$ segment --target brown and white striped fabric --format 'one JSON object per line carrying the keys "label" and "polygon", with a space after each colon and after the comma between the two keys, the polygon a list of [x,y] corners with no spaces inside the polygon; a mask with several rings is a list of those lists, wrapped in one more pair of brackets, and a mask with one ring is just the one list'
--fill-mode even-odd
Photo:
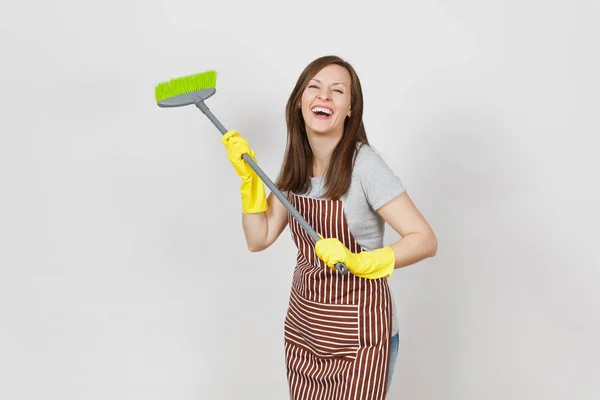
{"label": "brown and white striped fabric", "polygon": [[[297,221],[290,216],[289,223],[292,236],[298,248],[297,264],[294,272],[289,305],[285,321],[285,345],[287,373],[291,400],[385,400],[389,361],[391,328],[391,299],[387,279],[372,280],[357,277],[349,273],[344,275],[326,266],[315,254],[313,241]],[[290,193],[288,197],[291,203],[315,230],[325,237],[336,237],[353,252],[360,252],[361,248],[351,234],[344,215],[341,201],[307,198]]]}

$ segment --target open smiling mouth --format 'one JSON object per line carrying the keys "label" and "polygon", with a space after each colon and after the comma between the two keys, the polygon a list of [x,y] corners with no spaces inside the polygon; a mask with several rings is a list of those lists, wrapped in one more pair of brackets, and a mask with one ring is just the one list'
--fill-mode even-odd
{"label": "open smiling mouth", "polygon": [[315,107],[311,109],[314,117],[318,119],[326,119],[330,118],[333,114],[333,110],[323,107]]}

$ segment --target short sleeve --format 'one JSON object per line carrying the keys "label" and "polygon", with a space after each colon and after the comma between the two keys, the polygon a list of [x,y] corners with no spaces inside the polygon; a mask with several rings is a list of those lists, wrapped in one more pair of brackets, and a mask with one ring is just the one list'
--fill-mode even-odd
{"label": "short sleeve", "polygon": [[361,150],[360,159],[360,163],[356,162],[362,187],[366,198],[371,207],[375,210],[380,208],[398,195],[406,191],[402,181],[387,164],[380,154],[376,152],[369,146],[363,146]]}

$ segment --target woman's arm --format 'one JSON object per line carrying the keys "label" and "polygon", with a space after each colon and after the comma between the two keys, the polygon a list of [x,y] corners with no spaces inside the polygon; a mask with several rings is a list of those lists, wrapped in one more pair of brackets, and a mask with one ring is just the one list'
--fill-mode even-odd
{"label": "woman's arm", "polygon": [[242,214],[242,223],[248,248],[252,252],[259,252],[269,247],[282,233],[288,222],[288,211],[274,194],[270,193],[267,199],[268,209],[264,212],[252,214]]}
{"label": "woman's arm", "polygon": [[410,265],[429,257],[433,257],[437,251],[437,240],[427,222],[412,202],[407,193],[403,192],[395,197],[377,210],[384,220],[401,235],[402,239],[391,245],[369,251],[362,251],[358,253],[353,253],[337,238],[322,239],[316,242],[315,249],[317,256],[327,264],[330,268],[334,268],[337,262],[343,262],[352,274],[369,279],[388,278],[395,269]]}
{"label": "woman's arm", "polygon": [[377,210],[378,214],[403,238],[389,246],[394,251],[395,257],[395,268],[399,268],[411,265],[426,258],[435,256],[438,248],[438,243],[436,237],[428,223],[412,201],[407,193],[408,192],[404,192],[393,199]]}
{"label": "woman's arm", "polygon": [[253,252],[262,251],[271,245],[281,233],[287,223],[287,211],[281,202],[271,193],[267,199],[263,182],[243,158],[243,154],[247,154],[256,162],[254,151],[249,146],[247,140],[240,136],[237,131],[231,130],[223,135],[222,141],[227,149],[227,155],[237,174],[241,178],[242,182],[240,189],[243,215],[242,222],[248,249]]}

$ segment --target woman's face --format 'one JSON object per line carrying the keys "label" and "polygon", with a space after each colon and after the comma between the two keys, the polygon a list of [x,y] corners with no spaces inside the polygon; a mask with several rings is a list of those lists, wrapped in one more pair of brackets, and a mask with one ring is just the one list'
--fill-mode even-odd
{"label": "woman's face", "polygon": [[325,67],[314,76],[309,82],[303,93],[301,100],[301,109],[307,131],[318,134],[338,134],[340,137],[343,133],[345,118],[350,116],[351,98],[351,78],[349,73],[344,67],[333,64]]}

